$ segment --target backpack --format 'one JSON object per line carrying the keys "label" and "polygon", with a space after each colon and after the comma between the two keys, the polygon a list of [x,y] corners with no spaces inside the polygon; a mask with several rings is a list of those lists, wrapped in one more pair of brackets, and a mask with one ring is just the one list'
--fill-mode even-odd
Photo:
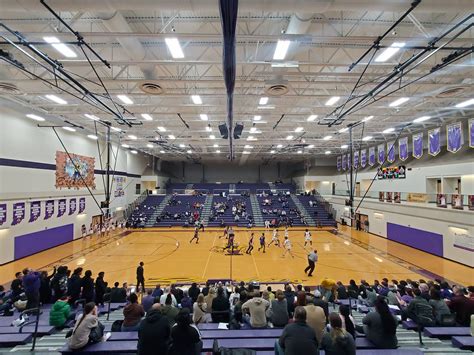
{"label": "backpack", "polygon": [[123,325],[123,320],[117,320],[113,322],[111,328],[111,332],[119,332],[121,331],[122,323]]}

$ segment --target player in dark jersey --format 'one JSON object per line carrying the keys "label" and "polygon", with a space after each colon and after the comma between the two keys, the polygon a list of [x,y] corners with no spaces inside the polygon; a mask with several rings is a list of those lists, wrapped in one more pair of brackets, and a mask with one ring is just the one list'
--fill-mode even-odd
{"label": "player in dark jersey", "polygon": [[265,253],[265,235],[263,232],[262,234],[259,238],[260,246],[258,249],[259,252],[262,248],[263,249],[263,253]]}
{"label": "player in dark jersey", "polygon": [[197,227],[195,227],[194,232],[193,238],[190,241],[191,244],[193,240],[196,239],[196,244],[198,244],[199,240],[199,228]]}
{"label": "player in dark jersey", "polygon": [[251,255],[252,250],[254,249],[253,245],[254,233],[252,232],[248,243],[248,247],[246,251],[246,255],[247,254]]}

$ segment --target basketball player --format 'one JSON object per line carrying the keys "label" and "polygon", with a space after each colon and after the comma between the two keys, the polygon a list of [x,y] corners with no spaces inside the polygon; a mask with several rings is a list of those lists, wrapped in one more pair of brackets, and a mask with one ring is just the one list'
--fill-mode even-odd
{"label": "basketball player", "polygon": [[199,228],[197,227],[195,227],[194,232],[193,238],[191,239],[189,243],[192,243],[193,240],[196,239],[196,244],[198,244],[199,240]]}
{"label": "basketball player", "polygon": [[[145,282],[144,273],[144,262],[140,262],[138,267],[137,268],[136,272],[137,284],[137,293],[141,290],[142,293],[146,292],[145,291],[145,287],[144,280]],[[140,286],[141,284],[142,288],[140,290]]]}
{"label": "basketball player", "polygon": [[259,252],[262,248],[263,249],[263,253],[265,253],[265,235],[263,232],[259,239],[260,244],[260,248],[259,246],[258,250]]}
{"label": "basketball player", "polygon": [[289,236],[288,226],[285,226],[284,235],[284,237],[288,238]]}
{"label": "basketball player", "polygon": [[248,243],[248,247],[246,251],[246,255],[247,254],[251,255],[251,251],[254,249],[253,245],[254,233],[252,232]]}
{"label": "basketball player", "polygon": [[226,226],[223,233],[223,235],[224,236],[219,236],[219,240],[221,237],[227,238],[226,239],[228,238],[228,234],[229,226]]}
{"label": "basketball player", "polygon": [[283,245],[284,249],[284,253],[283,253],[282,257],[285,257],[288,252],[293,259],[294,257],[294,256],[291,250],[292,248],[291,242],[288,237],[284,237]]}
{"label": "basketball player", "polygon": [[229,233],[228,242],[227,247],[226,245],[226,249],[231,249],[232,252],[234,247],[234,243],[235,235],[233,231],[231,232],[233,233]]}
{"label": "basketball player", "polygon": [[312,238],[311,234],[308,229],[306,229],[304,234],[304,238],[305,242],[304,241],[304,246],[305,248],[308,242],[312,247]]}
{"label": "basketball player", "polygon": [[268,247],[273,244],[274,244],[278,247],[280,247],[280,242],[278,236],[278,230],[276,229],[274,229],[271,242],[269,243],[267,247]]}

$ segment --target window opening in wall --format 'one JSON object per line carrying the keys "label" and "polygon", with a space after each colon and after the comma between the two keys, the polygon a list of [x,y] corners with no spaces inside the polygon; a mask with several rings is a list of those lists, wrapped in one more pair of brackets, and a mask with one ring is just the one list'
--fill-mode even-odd
{"label": "window opening in wall", "polygon": [[136,189],[135,194],[138,195],[141,193],[141,184],[136,184]]}

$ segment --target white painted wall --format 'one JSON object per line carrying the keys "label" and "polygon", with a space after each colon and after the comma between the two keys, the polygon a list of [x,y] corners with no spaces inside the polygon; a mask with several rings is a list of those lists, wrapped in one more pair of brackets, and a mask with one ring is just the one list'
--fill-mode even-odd
{"label": "white painted wall", "polygon": [[[88,227],[93,216],[101,213],[99,208],[85,188],[79,190],[55,189],[55,171],[36,169],[0,166],[0,203],[7,203],[8,219],[0,228],[0,264],[12,261],[14,253],[13,246],[15,237],[29,233],[64,225],[74,223],[74,238],[79,238],[82,223]],[[25,112],[21,109],[13,109],[7,105],[0,108],[0,158],[55,164],[55,152],[64,150],[51,128],[38,128],[35,122],[25,117]],[[42,215],[36,222],[28,223],[29,213],[28,201],[56,199],[63,197],[69,198],[74,197],[78,199],[86,196],[86,209],[84,214],[64,215],[58,218],[54,216],[48,220],[44,221],[44,203],[42,207]],[[72,133],[59,128],[58,132],[69,152],[96,158],[95,169],[101,169],[98,151],[96,142],[86,137],[87,133],[79,131]],[[118,171],[141,175],[145,169],[149,159],[141,154],[134,155],[120,148],[118,152],[117,163],[112,165]],[[115,198],[112,189],[111,204],[112,212],[117,208],[122,208],[136,199],[135,184],[141,182],[140,178],[126,177],[125,190],[125,196]],[[19,225],[11,226],[12,216],[12,204],[16,202],[27,202],[25,219]],[[104,187],[101,175],[95,175],[96,189],[92,192],[99,203],[104,199]],[[57,216],[57,201],[54,209]],[[102,153],[104,147],[101,142],[100,147]],[[112,148],[117,152],[117,145]],[[106,161],[104,155],[101,160]]]}

